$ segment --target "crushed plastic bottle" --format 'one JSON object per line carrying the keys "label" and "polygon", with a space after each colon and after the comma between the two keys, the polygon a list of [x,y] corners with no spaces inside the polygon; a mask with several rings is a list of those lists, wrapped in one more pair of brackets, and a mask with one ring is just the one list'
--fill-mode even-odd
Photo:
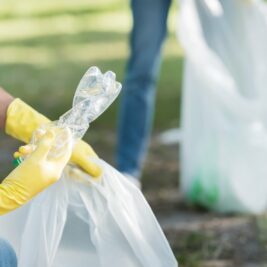
{"label": "crushed plastic bottle", "polygon": [[120,92],[121,88],[121,84],[116,81],[116,75],[111,71],[109,71],[104,74],[96,67],[91,67],[84,75],[79,84],[77,88],[74,96],[73,105],[72,109],[67,112],[60,117],[57,123],[58,126],[65,126],[69,127],[72,131],[73,135],[75,139],[79,139],[83,137],[89,126],[89,124],[102,114],[111,104],[116,98]]}
{"label": "crushed plastic bottle", "polygon": [[[57,157],[61,155],[58,152],[58,148],[63,146],[70,141],[66,137],[66,131],[60,131],[60,129],[65,129],[67,128],[71,130],[74,143],[78,140],[82,138],[85,133],[88,129],[91,122],[97,118],[109,107],[119,94],[121,90],[121,84],[116,81],[116,75],[111,71],[107,71],[106,73],[102,74],[98,67],[93,66],[88,69],[82,78],[77,88],[74,96],[72,108],[60,117],[58,121],[43,125],[38,131],[46,132],[49,128],[54,127],[59,128],[58,134],[56,137],[55,144],[49,153],[49,157]],[[40,134],[34,133],[31,142],[34,147],[37,142]]]}

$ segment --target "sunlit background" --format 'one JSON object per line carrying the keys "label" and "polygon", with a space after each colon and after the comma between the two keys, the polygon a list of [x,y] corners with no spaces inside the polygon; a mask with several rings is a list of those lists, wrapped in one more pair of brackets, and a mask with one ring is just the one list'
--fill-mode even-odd
{"label": "sunlit background", "polygon": [[[0,80],[2,85],[13,94],[24,99],[46,114],[55,119],[65,110],[70,107],[70,103],[75,89],[80,78],[88,67],[94,65],[98,66],[103,70],[111,69],[118,75],[118,79],[122,81],[127,57],[129,52],[128,47],[128,35],[131,28],[131,15],[128,5],[128,1],[114,0],[100,0],[96,1],[88,0],[69,1],[65,0],[49,1],[2,1],[0,12],[0,51],[1,67]],[[170,34],[164,50],[164,63],[159,85],[158,106],[158,111],[156,115],[156,128],[160,129],[178,125],[179,100],[181,79],[182,53],[181,49],[177,44],[174,31],[176,23],[175,8],[173,8],[169,21]],[[115,104],[92,128],[100,127],[104,128],[115,129]]]}

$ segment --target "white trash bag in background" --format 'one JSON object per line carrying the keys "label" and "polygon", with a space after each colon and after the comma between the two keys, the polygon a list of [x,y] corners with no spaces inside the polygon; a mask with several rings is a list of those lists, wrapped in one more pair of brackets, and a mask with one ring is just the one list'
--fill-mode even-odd
{"label": "white trash bag in background", "polygon": [[181,9],[178,34],[185,51],[186,57],[183,93],[182,116],[182,123],[183,137],[181,153],[182,165],[182,175],[181,182],[182,190],[189,200],[206,206],[212,209],[224,212],[236,211],[240,212],[259,213],[265,211],[267,207],[267,65],[267,14],[264,0],[181,0]]}
{"label": "white trash bag in background", "polygon": [[[165,237],[151,209],[140,191],[111,166],[102,160],[95,159],[96,163],[102,168],[102,175],[96,179],[91,177],[76,166],[70,165],[66,167],[60,180],[40,194],[26,205],[0,218],[0,237],[8,240],[14,247],[18,255],[18,267],[25,267],[158,267],[177,267],[177,262]],[[81,138],[89,127],[89,123],[98,117],[113,101],[119,93],[121,86],[115,80],[115,75],[111,72],[103,74],[95,67],[89,69],[81,81],[76,91],[73,103],[73,108],[62,116],[52,127],[67,127],[71,129],[75,141]],[[57,145],[48,153],[53,157],[57,157]],[[65,144],[60,135],[57,139],[58,146]],[[51,126],[44,126],[44,130]],[[32,143],[36,142],[34,137]]]}

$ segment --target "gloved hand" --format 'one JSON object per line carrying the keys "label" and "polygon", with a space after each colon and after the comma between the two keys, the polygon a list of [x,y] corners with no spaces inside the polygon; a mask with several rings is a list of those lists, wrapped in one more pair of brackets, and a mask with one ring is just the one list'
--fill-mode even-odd
{"label": "gloved hand", "polygon": [[[64,172],[68,173],[67,177],[72,177],[72,179],[74,179],[78,181],[83,181],[83,182],[87,179],[84,179],[85,175],[85,174],[82,170],[71,165],[67,165],[64,169]],[[21,157],[25,158],[30,155],[33,151],[34,150],[34,146],[31,144],[27,144],[29,145],[20,146],[18,150],[13,155],[15,159],[17,159]],[[44,134],[40,131],[39,133],[38,129],[36,133],[38,136],[39,139]]]}
{"label": "gloved hand", "polygon": [[[15,99],[9,106],[7,112],[7,116],[5,129],[6,133],[17,139],[29,144],[29,142],[34,131],[38,129],[41,125],[46,124],[50,122],[47,118],[36,111],[25,103],[19,99]],[[71,162],[75,163],[93,177],[98,177],[101,173],[101,168],[96,164],[89,158],[97,158],[97,156],[93,149],[88,144],[81,140],[82,141],[78,141],[74,147],[71,158]]]}
{"label": "gloved hand", "polygon": [[37,194],[59,179],[65,166],[70,159],[72,148],[71,134],[69,130],[61,129],[69,142],[66,142],[66,145],[59,148],[59,156],[55,158],[49,157],[49,153],[54,143],[56,135],[55,129],[51,129],[41,138],[37,144],[36,149],[15,169],[6,177],[0,186],[0,215],[4,214],[19,207],[24,204]]}

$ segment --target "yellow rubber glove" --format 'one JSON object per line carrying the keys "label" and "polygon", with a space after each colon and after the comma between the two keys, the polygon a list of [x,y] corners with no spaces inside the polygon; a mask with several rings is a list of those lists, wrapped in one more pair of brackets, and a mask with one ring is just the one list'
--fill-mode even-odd
{"label": "yellow rubber glove", "polygon": [[41,138],[37,144],[36,149],[15,169],[6,177],[0,186],[0,216],[21,206],[27,202],[40,192],[59,179],[63,170],[70,158],[72,149],[71,138],[71,134],[69,130],[62,130],[70,141],[66,143],[66,145],[59,148],[59,156],[55,158],[50,158],[49,153],[54,143],[56,135],[55,130],[51,129]]}
{"label": "yellow rubber glove", "polygon": [[[50,120],[41,114],[19,99],[15,99],[9,106],[7,112],[7,116],[5,130],[7,134],[13,137],[28,144],[34,131],[38,129],[42,125],[46,124],[50,122]],[[81,140],[76,143],[74,147],[71,158],[71,161],[76,164],[84,170],[93,177],[98,177],[101,173],[101,168],[90,159],[89,157],[96,158],[97,156],[93,149],[88,144]]]}
{"label": "yellow rubber glove", "polygon": [[[71,165],[65,166],[64,173],[67,173],[67,177],[71,177],[77,181],[85,182],[86,180],[88,183],[87,179],[84,179],[85,175],[85,174],[82,170]],[[31,144],[27,144],[29,145],[20,146],[18,150],[13,155],[15,159],[22,157],[24,158],[28,156],[33,152],[34,148],[35,147]],[[36,131],[38,132],[35,133],[38,134],[38,138],[44,135],[42,134],[44,133]]]}

